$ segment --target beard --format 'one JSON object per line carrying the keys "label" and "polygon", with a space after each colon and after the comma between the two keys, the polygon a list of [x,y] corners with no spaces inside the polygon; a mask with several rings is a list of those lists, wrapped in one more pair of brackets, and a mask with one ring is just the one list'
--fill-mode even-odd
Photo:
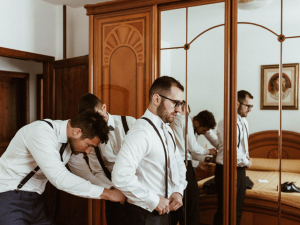
{"label": "beard", "polygon": [[[165,123],[172,123],[174,121],[174,117],[171,116],[172,113],[168,113],[164,105],[164,101],[161,101],[161,102],[157,109],[157,114],[164,122]],[[173,113],[176,115],[176,114],[175,110]]]}
{"label": "beard", "polygon": [[71,150],[74,155],[77,155],[81,153],[82,152],[76,151],[76,150],[74,146],[74,142],[75,144],[78,140],[75,138],[70,137],[68,142],[69,142]]}
{"label": "beard", "polygon": [[240,105],[238,109],[238,114],[242,117],[247,117],[247,112],[244,112],[242,109],[242,105]]}

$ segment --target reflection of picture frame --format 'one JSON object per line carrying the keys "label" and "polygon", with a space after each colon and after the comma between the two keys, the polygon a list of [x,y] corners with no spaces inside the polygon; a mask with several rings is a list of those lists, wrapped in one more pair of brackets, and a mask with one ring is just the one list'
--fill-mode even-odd
{"label": "reflection of picture frame", "polygon": [[[261,109],[278,109],[279,103],[279,65],[262,65],[261,68]],[[282,100],[282,109],[298,110],[298,94],[299,72],[299,63],[294,63],[292,64],[283,64],[282,73],[282,90],[281,94]]]}

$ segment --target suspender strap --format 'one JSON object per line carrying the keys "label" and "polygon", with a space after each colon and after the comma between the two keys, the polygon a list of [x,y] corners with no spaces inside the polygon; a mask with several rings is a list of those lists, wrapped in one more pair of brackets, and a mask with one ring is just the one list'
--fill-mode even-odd
{"label": "suspender strap", "polygon": [[99,162],[107,178],[111,181],[111,173],[106,167],[102,158],[99,147],[98,146],[94,148]]}
{"label": "suspender strap", "polygon": [[238,144],[237,146],[239,149],[240,143],[240,134],[241,132],[239,126],[237,125],[239,132]]}
{"label": "suspender strap", "polygon": [[168,132],[171,137],[174,144],[174,152],[176,152],[176,144],[171,133],[168,131]]}
{"label": "suspender strap", "polygon": [[168,198],[168,168],[167,157],[167,153],[166,148],[163,142],[163,140],[158,130],[154,124],[153,125],[152,121],[145,117],[140,118],[143,119],[149,122],[149,123],[154,129],[158,135],[162,143],[164,149],[165,157],[165,167],[166,171],[165,176],[165,183],[166,189],[165,194],[165,198]]}
{"label": "suspender strap", "polygon": [[[28,181],[28,180],[32,178],[32,176],[34,176],[39,169],[40,169],[38,165],[37,167],[32,170],[27,176],[23,178],[15,190],[16,193],[18,193],[18,192]],[[65,149],[67,145],[67,143],[63,143],[61,147],[59,152],[60,152],[61,161],[63,162],[63,160],[62,156]],[[53,126],[49,121],[43,120],[41,121],[43,121],[50,125],[53,129]]]}
{"label": "suspender strap", "polygon": [[126,135],[128,131],[129,130],[128,125],[126,119],[126,117],[125,116],[121,116],[121,118],[123,126],[125,133]]}

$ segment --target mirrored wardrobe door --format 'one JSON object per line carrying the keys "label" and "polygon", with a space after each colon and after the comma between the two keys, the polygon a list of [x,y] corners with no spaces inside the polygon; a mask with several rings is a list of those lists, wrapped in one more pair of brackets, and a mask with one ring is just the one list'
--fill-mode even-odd
{"label": "mirrored wardrobe door", "polygon": [[282,71],[279,79],[280,95],[282,111],[282,148],[280,155],[282,159],[280,164],[281,168],[280,180],[281,184],[280,212],[281,216],[279,224],[299,224],[300,220],[300,198],[299,194],[300,188],[300,132],[299,93],[299,77],[300,47],[300,16],[299,12],[300,8],[300,2],[294,0],[282,1],[282,34],[284,35],[282,41]]}
{"label": "mirrored wardrobe door", "polygon": [[237,111],[238,116],[237,120],[237,215],[237,224],[278,224],[279,209],[279,193],[278,188],[280,176],[280,145],[281,141],[280,128],[280,115],[279,100],[276,81],[272,81],[279,75],[280,54],[280,43],[277,36],[281,33],[281,19],[280,21],[281,6],[280,1],[275,0],[273,1],[239,1],[238,10],[238,31],[237,88],[238,92]]}
{"label": "mirrored wardrobe door", "polygon": [[[219,183],[223,180],[222,155],[222,150],[217,158],[215,149],[222,149],[223,129],[222,123],[224,110],[224,32],[225,2],[215,4],[186,6],[185,8],[162,10],[160,16],[160,43],[161,47],[160,54],[160,76],[168,75],[173,77],[180,81],[185,88],[185,99],[187,103],[181,114],[176,116],[174,124],[171,124],[178,142],[183,141],[181,145],[177,143],[182,153],[182,160],[186,159],[188,186],[185,193],[186,209],[179,217],[180,225],[185,218],[188,225],[193,221],[199,221],[200,224],[213,224],[214,217],[222,222],[223,218],[221,212],[215,216],[217,209],[218,198],[216,192],[214,175],[217,167]],[[219,190],[222,194],[222,186],[218,184]],[[222,209],[222,201],[220,201],[220,205]],[[177,132],[180,127],[181,131]],[[216,159],[218,164],[216,167]]]}

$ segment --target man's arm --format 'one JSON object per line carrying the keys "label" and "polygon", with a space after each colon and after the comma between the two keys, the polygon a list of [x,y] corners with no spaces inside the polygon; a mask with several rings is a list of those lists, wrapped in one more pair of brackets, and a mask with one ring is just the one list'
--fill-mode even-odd
{"label": "man's arm", "polygon": [[194,132],[192,122],[190,118],[188,118],[188,150],[189,150],[191,154],[193,159],[198,160],[198,161],[201,160],[201,156],[210,154],[210,150],[206,149],[204,149],[197,141]]}
{"label": "man's arm", "polygon": [[[97,171],[97,175],[96,177],[94,169],[92,173],[89,167],[84,159],[82,154],[75,155],[73,154],[70,158],[68,165],[72,173],[86,180],[91,182],[92,184],[100,186],[109,189],[113,186],[112,182],[108,179],[103,171],[101,165],[98,166]],[[95,153],[93,149],[90,154],[91,154]]]}
{"label": "man's arm", "polygon": [[[108,190],[104,191],[104,188],[99,186],[93,185],[88,181],[73,174],[67,170],[63,162],[61,162],[59,152],[57,148],[59,144],[56,136],[53,131],[48,129],[42,128],[38,128],[29,132],[26,138],[27,147],[38,165],[50,182],[56,187],[60,190],[62,190],[74,195],[90,198],[99,199],[103,197],[103,199],[110,198],[115,200],[124,201],[125,198],[121,197],[117,195],[113,197],[111,194],[114,194],[113,190]],[[105,192],[104,196],[102,194]]]}
{"label": "man's arm", "polygon": [[219,148],[219,144],[218,137],[212,130],[208,130],[210,131],[207,131],[205,135],[204,135],[206,138],[211,144],[213,146],[217,149]]}

